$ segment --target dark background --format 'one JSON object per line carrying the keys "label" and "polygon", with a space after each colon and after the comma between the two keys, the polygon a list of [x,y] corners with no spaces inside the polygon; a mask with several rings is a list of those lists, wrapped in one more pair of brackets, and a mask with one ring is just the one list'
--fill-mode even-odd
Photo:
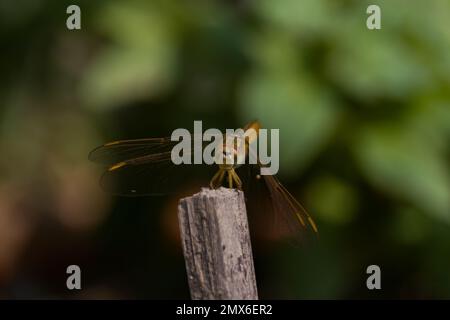
{"label": "dark background", "polygon": [[[256,118],[267,128],[280,128],[280,178],[314,217],[320,229],[320,240],[298,247],[276,234],[262,229],[267,235],[252,239],[258,285],[261,298],[450,298],[450,202],[449,153],[450,117],[450,2],[446,0],[339,1],[333,0],[189,1],[85,1],[1,0],[0,5],[0,151],[0,298],[189,298],[189,294],[178,233],[176,208],[179,197],[199,191],[195,178],[174,187],[175,194],[163,197],[121,198],[104,194],[97,184],[101,169],[86,159],[91,148],[110,140],[166,136],[179,127],[192,129],[194,120],[202,120],[205,128],[237,128]],[[82,269],[82,291],[66,290],[66,266],[77,263]],[[82,9],[82,30],[66,30],[67,5],[77,3]],[[372,264],[381,266],[382,291],[366,290],[366,267]],[[382,30],[371,31],[366,28],[367,5],[379,4],[382,12]]]}

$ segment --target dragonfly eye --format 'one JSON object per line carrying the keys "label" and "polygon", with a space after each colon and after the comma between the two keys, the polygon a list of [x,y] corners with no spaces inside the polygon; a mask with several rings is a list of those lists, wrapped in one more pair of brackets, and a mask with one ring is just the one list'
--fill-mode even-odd
{"label": "dragonfly eye", "polygon": [[233,153],[229,151],[225,151],[224,149],[223,154],[223,156],[226,157],[232,157],[233,155]]}

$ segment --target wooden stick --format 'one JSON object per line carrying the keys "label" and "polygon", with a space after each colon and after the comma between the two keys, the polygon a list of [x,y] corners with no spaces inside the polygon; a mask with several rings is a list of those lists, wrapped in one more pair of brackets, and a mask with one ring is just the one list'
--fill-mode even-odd
{"label": "wooden stick", "polygon": [[202,299],[258,299],[255,274],[244,197],[243,192],[235,189],[220,188],[215,190],[204,188],[200,192],[192,196],[180,200],[178,208],[178,217],[190,291],[192,299],[198,300]]}

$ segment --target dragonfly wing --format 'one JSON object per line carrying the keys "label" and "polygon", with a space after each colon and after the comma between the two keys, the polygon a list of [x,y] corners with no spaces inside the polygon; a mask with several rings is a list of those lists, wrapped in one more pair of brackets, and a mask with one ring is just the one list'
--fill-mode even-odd
{"label": "dragonfly wing", "polygon": [[147,155],[166,152],[172,149],[172,147],[178,142],[170,140],[170,137],[163,138],[152,138],[146,139],[122,140],[110,142],[98,147],[89,153],[89,160],[106,165],[112,165],[127,160],[142,157]]}
{"label": "dragonfly wing", "polygon": [[[93,150],[89,155],[89,160],[109,166],[100,179],[101,186],[108,192],[113,194],[129,196],[148,195],[158,195],[176,192],[180,185],[195,174],[201,176],[201,172],[198,172],[199,167],[204,167],[206,166],[190,165],[186,164],[176,165],[171,161],[171,151],[174,146],[180,142],[171,140],[169,136],[164,138],[156,138],[114,141],[103,145]],[[192,160],[192,154],[189,150],[189,155]],[[192,134],[191,139],[196,136]]]}
{"label": "dragonfly wing", "polygon": [[[249,218],[256,227],[256,230],[262,229],[262,232],[256,231],[256,236],[260,236],[259,233],[263,233],[262,235],[263,239],[268,237],[277,239],[286,237],[296,239],[301,243],[303,243],[308,232],[305,233],[308,229],[317,234],[317,228],[315,222],[307,212],[301,205],[289,192],[281,183],[276,176],[267,175],[265,176],[260,176],[260,165],[252,165],[250,169],[239,173],[243,181]],[[267,231],[267,225],[271,226],[269,234]]]}
{"label": "dragonfly wing", "polygon": [[158,154],[145,156],[121,162],[111,166],[102,176],[100,182],[101,186],[108,192],[113,194],[127,196],[160,195],[174,193],[184,183],[195,177],[198,181],[204,172],[206,166],[190,165],[182,164],[176,165],[171,161],[170,152]]}
{"label": "dragonfly wing", "polygon": [[269,191],[272,201],[274,210],[278,217],[281,217],[287,225],[295,230],[299,227],[303,229],[311,229],[314,233],[318,233],[317,227],[313,219],[303,207],[280,182],[276,176],[272,175],[264,175],[263,178]]}

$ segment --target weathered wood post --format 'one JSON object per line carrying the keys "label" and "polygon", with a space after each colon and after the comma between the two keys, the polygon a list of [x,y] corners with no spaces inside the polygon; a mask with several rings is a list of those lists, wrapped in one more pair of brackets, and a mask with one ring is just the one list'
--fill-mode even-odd
{"label": "weathered wood post", "polygon": [[178,208],[178,217],[189,286],[192,299],[258,299],[248,223],[243,192],[235,189],[220,188],[215,190],[204,188],[200,192],[190,197],[181,199]]}

